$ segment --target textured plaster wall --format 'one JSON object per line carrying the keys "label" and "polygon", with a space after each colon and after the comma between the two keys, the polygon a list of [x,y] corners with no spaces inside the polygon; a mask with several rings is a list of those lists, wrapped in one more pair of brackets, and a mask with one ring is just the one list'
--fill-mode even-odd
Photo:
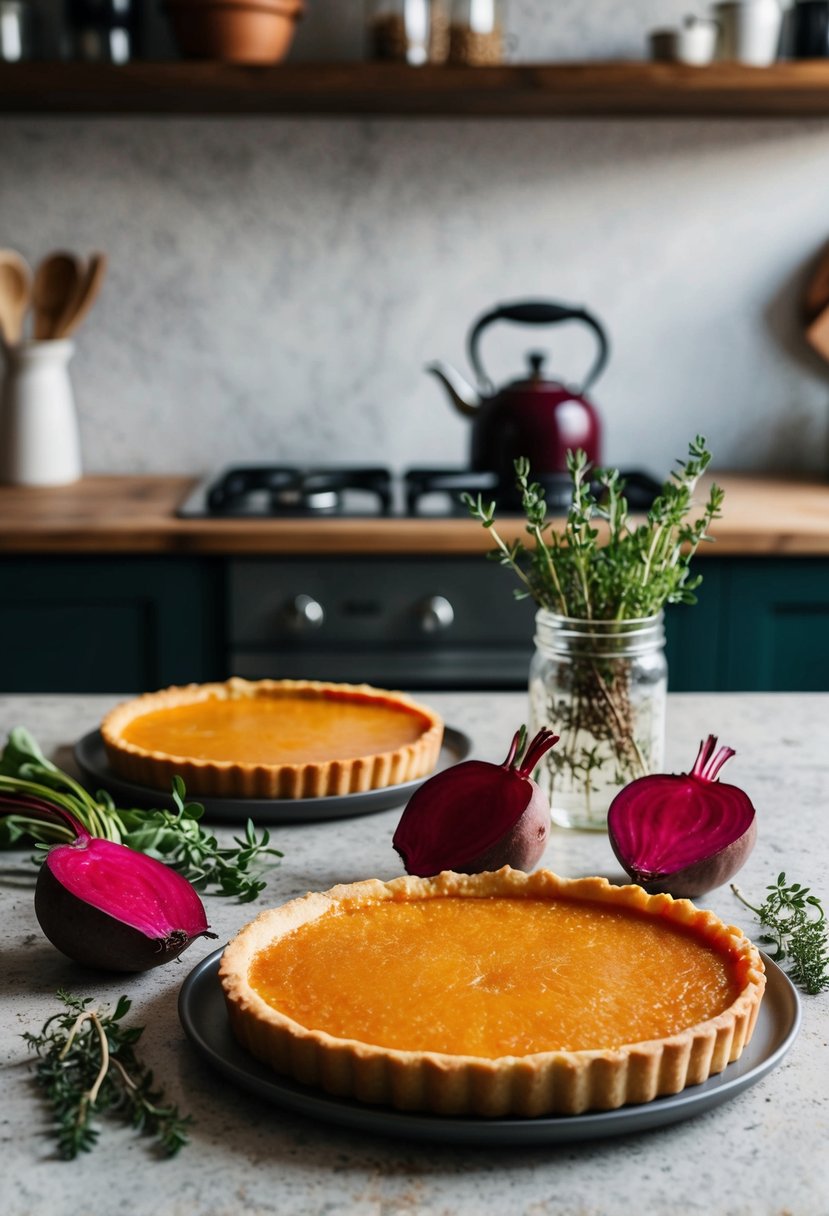
{"label": "textured plaster wall", "polygon": [[[608,460],[663,472],[697,430],[707,433],[720,466],[821,471],[827,464],[829,369],[809,353],[800,334],[799,304],[805,277],[829,234],[829,125],[819,121],[420,121],[47,118],[0,121],[0,245],[14,245],[33,259],[55,246],[108,250],[112,269],[100,304],[80,334],[73,370],[88,470],[200,471],[234,458],[460,464],[466,456],[467,429],[421,366],[435,356],[463,363],[465,329],[477,313],[499,299],[540,296],[586,304],[606,322],[614,342],[610,368],[593,392],[606,420]],[[511,6],[516,56],[542,58],[641,54],[647,27],[679,19],[687,0],[642,0],[623,7],[601,0],[535,1]],[[587,334],[501,328],[485,341],[495,377],[519,372],[523,350],[549,344],[552,368],[575,380],[591,356]],[[360,6],[315,0],[296,52],[307,57],[359,54]]]}

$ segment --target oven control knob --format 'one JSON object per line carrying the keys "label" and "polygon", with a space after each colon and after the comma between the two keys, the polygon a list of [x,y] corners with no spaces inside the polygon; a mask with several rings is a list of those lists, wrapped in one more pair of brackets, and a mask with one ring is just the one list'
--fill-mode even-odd
{"label": "oven control knob", "polygon": [[316,630],[324,623],[325,614],[322,605],[313,597],[306,594],[299,594],[289,601],[285,609],[286,623],[291,630],[298,633]]}
{"label": "oven control knob", "polygon": [[436,633],[446,630],[453,624],[455,615],[452,604],[443,596],[437,595],[428,598],[420,603],[418,607],[418,615],[422,631],[426,633]]}

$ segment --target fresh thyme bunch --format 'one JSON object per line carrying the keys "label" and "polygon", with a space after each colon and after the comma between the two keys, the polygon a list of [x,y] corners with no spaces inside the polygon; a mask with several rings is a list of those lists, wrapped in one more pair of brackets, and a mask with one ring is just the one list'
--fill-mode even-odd
{"label": "fresh thyme bunch", "polygon": [[[521,539],[506,543],[495,528],[495,504],[464,495],[469,512],[490,531],[497,546],[493,558],[514,571],[522,584],[515,594],[520,598],[530,597],[540,606],[560,615],[581,620],[630,620],[656,615],[667,603],[694,603],[701,576],[690,576],[689,563],[699,544],[712,538],[707,533],[712,521],[720,516],[724,494],[721,488],[712,484],[707,501],[698,518],[689,521],[695,487],[712,459],[704,438],[698,435],[689,445],[688,457],[668,478],[642,524],[631,526],[623,481],[617,469],[591,469],[584,451],[568,452],[568,469],[572,482],[572,501],[561,533],[547,517],[547,505],[541,485],[530,481],[530,461],[523,457],[515,462],[516,480],[526,518],[526,531],[533,543],[529,548]],[[596,521],[604,521],[605,530],[596,527]]]}
{"label": "fresh thyme bunch", "polygon": [[140,1133],[153,1136],[164,1154],[172,1157],[186,1144],[190,1117],[180,1115],[177,1107],[165,1102],[161,1091],[153,1088],[153,1074],[138,1059],[133,1048],[143,1033],[143,1027],[125,1028],[121,1023],[132,1002],[123,995],[112,1013],[90,1008],[92,998],[81,999],[59,990],[57,995],[66,1008],[48,1019],[39,1034],[25,1033],[23,1037],[38,1056],[34,1077],[52,1108],[54,1129],[61,1158],[68,1161],[95,1147],[99,1132],[93,1121],[94,1116],[112,1112]]}
{"label": "fresh thyme bunch", "polygon": [[814,995],[829,987],[829,936],[825,912],[818,897],[812,894],[809,888],[797,883],[787,885],[785,872],[780,872],[775,883],[767,887],[768,895],[760,907],[751,904],[736,885],[731,885],[732,893],[755,914],[765,932],[759,939],[761,943],[771,946],[775,950],[770,956],[776,961],[788,961],[788,974],[808,995]]}

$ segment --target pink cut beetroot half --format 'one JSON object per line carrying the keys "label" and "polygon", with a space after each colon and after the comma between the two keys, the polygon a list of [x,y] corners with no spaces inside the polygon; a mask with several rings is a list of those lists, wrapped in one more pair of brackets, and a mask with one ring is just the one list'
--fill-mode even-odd
{"label": "pink cut beetroot half", "polygon": [[667,893],[677,897],[696,897],[724,884],[737,873],[752,850],[756,837],[756,812],[748,796],[738,787],[721,783],[715,777],[726,761],[736,753],[729,747],[716,748],[717,738],[710,735],[702,744],[690,774],[645,776],[629,784],[615,797],[608,813],[608,833],[615,855],[631,878],[651,893]]}

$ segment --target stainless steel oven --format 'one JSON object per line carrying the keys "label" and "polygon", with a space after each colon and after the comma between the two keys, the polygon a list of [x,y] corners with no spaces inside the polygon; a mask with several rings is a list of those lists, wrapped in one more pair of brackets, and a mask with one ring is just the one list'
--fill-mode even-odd
{"label": "stainless steel oven", "polygon": [[[532,646],[534,608],[530,602],[514,599],[515,579],[477,555],[436,557],[339,557],[240,559],[231,562],[229,580],[229,671],[251,678],[290,677],[378,683],[387,687],[464,689],[525,687]],[[184,518],[220,517],[245,519],[331,517],[439,517],[468,514],[460,496],[465,492],[497,500],[501,513],[515,512],[514,487],[505,486],[496,474],[459,469],[410,469],[399,477],[380,467],[241,465],[226,469],[197,486],[177,512]],[[542,478],[550,510],[567,510],[571,486],[568,475],[551,474]],[[627,476],[632,507],[644,507],[657,487],[645,474],[633,473]]]}
{"label": "stainless steel oven", "polygon": [[410,688],[457,689],[526,687],[533,632],[533,604],[513,598],[513,579],[478,556],[466,558],[416,558],[239,559],[231,562],[229,616],[230,649],[229,670],[249,678],[314,678]]}

